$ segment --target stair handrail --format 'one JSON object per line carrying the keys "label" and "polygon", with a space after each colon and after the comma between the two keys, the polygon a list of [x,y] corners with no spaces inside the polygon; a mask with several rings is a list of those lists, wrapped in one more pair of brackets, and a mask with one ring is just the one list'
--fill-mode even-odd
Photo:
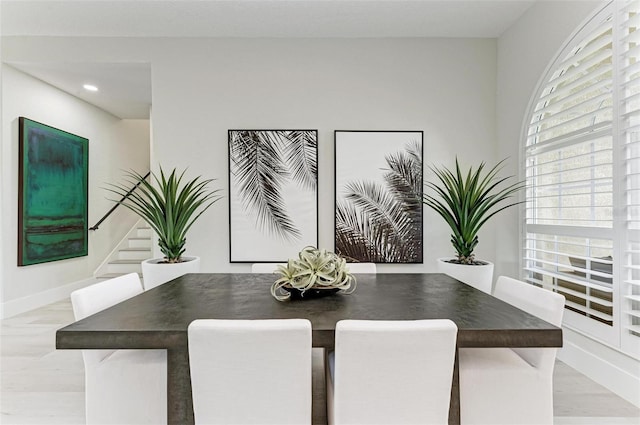
{"label": "stair handrail", "polygon": [[93,231],[98,230],[100,224],[110,215],[114,212],[117,207],[121,205],[123,201],[124,201],[138,188],[142,181],[147,179],[151,174],[150,170],[143,178],[143,179],[139,181],[107,212],[96,224],[88,229]]}

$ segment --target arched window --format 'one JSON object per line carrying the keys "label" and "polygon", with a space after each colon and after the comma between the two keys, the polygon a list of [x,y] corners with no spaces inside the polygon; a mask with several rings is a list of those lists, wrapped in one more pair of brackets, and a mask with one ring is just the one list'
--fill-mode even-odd
{"label": "arched window", "polygon": [[523,271],[525,280],[563,294],[567,298],[565,323],[630,353],[637,353],[640,346],[640,63],[640,1],[613,1],[583,27],[568,43],[549,70],[532,106],[524,151],[527,184],[523,254]]}

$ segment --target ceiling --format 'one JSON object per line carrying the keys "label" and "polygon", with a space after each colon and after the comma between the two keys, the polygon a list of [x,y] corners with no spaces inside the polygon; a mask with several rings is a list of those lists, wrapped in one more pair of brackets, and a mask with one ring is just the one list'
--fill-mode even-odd
{"label": "ceiling", "polygon": [[[149,119],[152,95],[151,90],[151,66],[147,63],[120,63],[114,64],[104,63],[11,63],[12,66],[28,74],[106,111],[120,118],[129,119]],[[99,88],[98,92],[87,91],[83,88],[83,84],[90,84]]]}
{"label": "ceiling", "polygon": [[[0,29],[2,36],[133,37],[264,37],[287,38],[309,37],[314,38],[345,37],[432,37],[497,38],[517,20],[536,0],[214,0],[123,0],[119,1],[65,0],[0,0]],[[151,70],[149,64],[116,64],[74,63],[72,68],[62,63],[10,63],[15,67],[67,92],[122,118],[148,118],[151,102]],[[89,81],[100,87],[100,92],[86,92],[81,86]]]}

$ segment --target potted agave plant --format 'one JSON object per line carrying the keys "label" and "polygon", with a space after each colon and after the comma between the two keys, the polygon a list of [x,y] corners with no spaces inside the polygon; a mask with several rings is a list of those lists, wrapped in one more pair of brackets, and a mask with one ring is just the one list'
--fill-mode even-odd
{"label": "potted agave plant", "polygon": [[[187,232],[196,220],[212,205],[221,198],[218,190],[211,190],[208,185],[215,179],[203,179],[199,176],[184,183],[182,182],[186,169],[179,174],[174,167],[168,177],[160,167],[159,176],[152,172],[150,182],[144,176],[134,171],[126,172],[126,184],[112,185],[107,190],[124,197],[122,204],[146,221],[158,238],[158,245],[164,257],[142,261],[143,283],[146,290],[188,273],[198,272],[200,268],[200,258],[196,256],[184,256]],[[139,186],[126,197],[132,184]]]}
{"label": "potted agave plant", "polygon": [[346,260],[333,252],[309,246],[300,251],[298,259],[289,259],[286,265],[279,265],[275,272],[281,275],[271,287],[271,295],[279,301],[285,301],[291,299],[305,299],[321,297],[340,291],[349,294],[355,290],[356,284],[356,279],[348,270]]}
{"label": "potted agave plant", "polygon": [[478,244],[478,233],[483,225],[498,212],[520,203],[519,201],[508,202],[513,196],[526,185],[521,181],[510,184],[507,182],[514,176],[502,177],[498,176],[505,160],[499,162],[487,172],[483,173],[485,166],[483,161],[476,170],[471,166],[466,173],[462,172],[456,157],[455,172],[445,168],[430,167],[438,179],[438,183],[426,182],[426,187],[434,193],[424,193],[423,203],[435,210],[446,222],[451,230],[451,242],[456,253],[454,258],[438,258],[438,270],[479,289],[491,293],[493,274],[493,264],[488,261],[475,259],[474,250]]}

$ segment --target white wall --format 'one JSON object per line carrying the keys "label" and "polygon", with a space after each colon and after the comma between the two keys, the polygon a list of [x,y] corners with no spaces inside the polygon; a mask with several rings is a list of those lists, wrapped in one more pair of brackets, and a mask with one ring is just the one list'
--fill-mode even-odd
{"label": "white wall", "polygon": [[[162,52],[153,59],[153,157],[166,168],[170,166],[189,167],[191,173],[219,178],[219,186],[228,190],[227,129],[284,128],[319,129],[319,246],[333,250],[334,184],[334,130],[424,130],[425,165],[452,165],[456,154],[464,164],[476,164],[480,159],[494,160],[496,134],[495,125],[495,40],[483,39],[312,39],[282,40],[231,39],[225,40],[164,40]],[[204,271],[238,271],[250,269],[246,264],[229,264],[228,198],[210,209],[194,227],[188,238],[188,253],[202,255]],[[425,209],[424,233],[425,239],[424,265],[381,265],[380,271],[435,271],[435,258],[453,254],[449,239],[449,230],[436,214]],[[478,255],[493,261],[494,245],[489,230],[482,234]]]}
{"label": "white wall", "polygon": [[[496,39],[167,39],[4,37],[3,53],[7,62],[151,62],[153,96],[151,157],[154,170],[159,162],[164,168],[189,167],[189,174],[218,178],[217,186],[228,191],[227,130],[235,128],[317,128],[319,132],[319,246],[333,249],[334,184],[333,133],[334,129],[385,130],[424,130],[425,178],[431,178],[426,165],[452,165],[456,154],[464,165],[477,164],[480,160],[495,161],[496,125]],[[201,255],[205,272],[249,271],[249,264],[229,264],[228,197],[210,209],[194,226],[188,236],[187,254]],[[425,239],[424,265],[382,265],[380,271],[436,271],[435,258],[453,254],[447,226],[434,212],[425,209],[424,235]],[[493,261],[496,251],[491,224],[481,231],[477,256]],[[62,281],[71,278],[61,271]],[[88,134],[83,128],[76,133]]]}
{"label": "white wall", "polygon": [[143,172],[149,169],[149,125],[147,120],[122,120],[6,65],[2,65],[2,143],[1,147],[2,215],[1,229],[2,235],[2,302],[5,315],[10,315],[45,300],[42,294],[65,294],[60,288],[91,277],[93,272],[137,219],[134,215],[120,207],[96,232],[89,231],[89,256],[21,267],[17,267],[17,210],[18,188],[18,117],[23,116],[84,137],[89,138],[89,226],[93,225],[114,204],[107,199],[108,193],[102,189],[106,183],[122,181],[122,169],[134,169]]}
{"label": "white wall", "polygon": [[[497,158],[508,158],[504,173],[511,175],[519,175],[523,168],[523,161],[521,155],[521,142],[526,110],[542,75],[570,35],[574,32],[593,10],[604,2],[598,1],[538,1],[509,29],[498,39],[497,82]],[[496,230],[496,254],[495,277],[503,274],[515,277],[519,276],[520,247],[517,240],[521,229],[517,208],[512,208],[501,217],[501,225]],[[524,174],[520,174],[520,178],[524,178]]]}
{"label": "white wall", "polygon": [[[535,3],[516,23],[499,38],[497,46],[498,55],[497,68],[498,75],[497,90],[497,130],[498,136],[497,157],[512,157],[508,164],[511,174],[523,169],[522,142],[528,109],[542,77],[561,49],[569,39],[595,11],[600,10],[606,2],[596,1],[545,2]],[[622,353],[616,349],[600,343],[574,330],[564,328],[564,346],[559,352],[559,358],[586,375],[635,404],[640,403],[640,362]],[[520,249],[518,237],[521,227],[518,212],[514,209],[504,215],[500,227],[496,229],[496,276],[504,274],[516,277],[520,275]]]}

